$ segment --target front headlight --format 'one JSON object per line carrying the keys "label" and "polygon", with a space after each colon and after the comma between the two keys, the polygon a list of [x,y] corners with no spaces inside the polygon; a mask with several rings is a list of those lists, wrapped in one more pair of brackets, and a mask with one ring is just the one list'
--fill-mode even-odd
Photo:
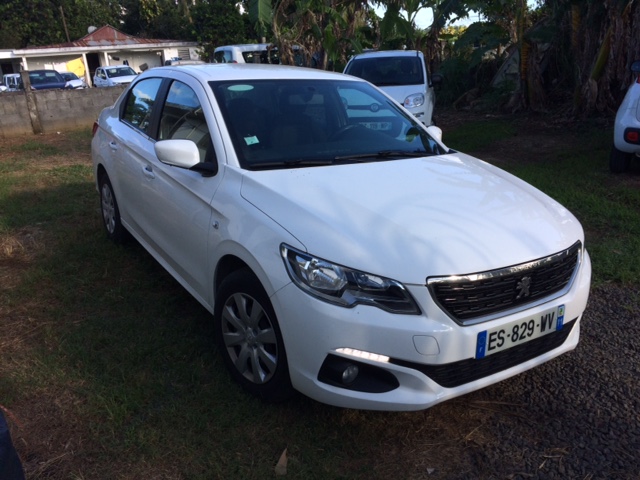
{"label": "front headlight", "polygon": [[322,300],[345,307],[352,307],[358,304],[363,304],[375,306],[389,312],[403,314],[420,314],[420,309],[405,287],[397,281],[340,266],[297,250],[283,244],[280,250],[287,270],[293,282],[304,291]]}
{"label": "front headlight", "polygon": [[425,102],[425,96],[421,93],[410,95],[404,99],[404,107],[407,108],[417,107],[422,106]]}

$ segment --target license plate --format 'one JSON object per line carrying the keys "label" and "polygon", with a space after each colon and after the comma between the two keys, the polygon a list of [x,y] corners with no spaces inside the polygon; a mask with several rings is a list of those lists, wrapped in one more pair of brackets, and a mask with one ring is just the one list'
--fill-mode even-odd
{"label": "license plate", "polygon": [[477,337],[476,356],[476,360],[527,342],[556,331],[562,330],[564,322],[565,305],[560,305],[532,317],[512,322],[492,329],[479,332]]}

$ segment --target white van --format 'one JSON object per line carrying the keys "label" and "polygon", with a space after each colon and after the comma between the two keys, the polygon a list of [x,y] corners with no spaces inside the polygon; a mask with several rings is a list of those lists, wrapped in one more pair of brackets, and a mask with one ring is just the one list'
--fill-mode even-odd
{"label": "white van", "polygon": [[3,74],[2,85],[6,88],[2,91],[16,91],[20,89],[21,81],[21,73],[13,73],[11,74]]}
{"label": "white van", "polygon": [[379,87],[417,117],[423,123],[428,126],[433,124],[433,112],[435,101],[435,96],[433,86],[441,82],[441,75],[430,76],[426,66],[423,52],[412,50],[391,50],[389,51],[373,51],[356,55],[351,58],[344,69],[344,73],[362,78]]}
{"label": "white van", "polygon": [[279,64],[280,62],[277,48],[272,43],[263,43],[259,44],[253,44],[231,45],[217,47],[214,51],[214,61],[217,63],[266,63]]}

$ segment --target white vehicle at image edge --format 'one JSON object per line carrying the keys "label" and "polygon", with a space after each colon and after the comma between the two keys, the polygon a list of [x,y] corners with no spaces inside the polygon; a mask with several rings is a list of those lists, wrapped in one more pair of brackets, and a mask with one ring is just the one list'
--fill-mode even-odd
{"label": "white vehicle at image edge", "polygon": [[431,75],[427,69],[423,52],[412,50],[390,50],[388,51],[371,51],[355,55],[348,62],[344,70],[345,74],[353,75],[366,80],[379,87],[411,112],[423,123],[428,126],[433,124],[433,112],[435,104],[434,84],[441,84],[442,78],[439,74]]}
{"label": "white vehicle at image edge", "polygon": [[628,89],[626,94],[617,112],[614,125],[614,144],[611,151],[610,158],[610,170],[614,173],[623,173],[629,168],[630,162],[633,158],[640,155],[640,61],[637,61],[632,64],[630,69],[634,76],[634,80]]}
{"label": "white vehicle at image edge", "polygon": [[342,407],[383,410],[420,410],[516,375],[576,348],[590,287],[591,265],[580,223],[566,208],[525,182],[489,164],[444,146],[438,127],[426,127],[378,88],[356,77],[310,69],[267,65],[210,64],[152,69],[138,76],[112,107],[104,109],[94,127],[92,158],[106,235],[117,242],[132,234],[213,316],[214,334],[221,355],[233,378],[248,391],[267,401],[282,401],[297,391],[319,401]]}

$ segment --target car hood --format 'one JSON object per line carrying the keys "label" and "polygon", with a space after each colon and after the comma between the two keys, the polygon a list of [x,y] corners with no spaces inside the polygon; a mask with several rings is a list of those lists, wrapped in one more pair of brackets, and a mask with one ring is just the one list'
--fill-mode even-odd
{"label": "car hood", "polygon": [[83,88],[85,87],[85,83],[80,79],[75,79],[73,80],[68,80],[66,83],[67,86],[71,88]]}
{"label": "car hood", "polygon": [[51,89],[63,89],[67,88],[67,82],[51,82],[49,83],[33,85],[31,85],[32,89],[36,90]]}
{"label": "car hood", "polygon": [[555,201],[519,179],[486,163],[463,154],[454,154],[396,161],[295,169],[248,172],[243,181],[242,196],[295,236],[309,253],[339,264],[382,275],[410,284],[424,284],[426,276],[472,273],[514,265],[556,253],[583,239],[582,227],[571,213]]}
{"label": "car hood", "polygon": [[110,78],[111,83],[116,84],[126,84],[130,83],[135,79],[137,75],[128,75],[130,76],[126,76]]}

